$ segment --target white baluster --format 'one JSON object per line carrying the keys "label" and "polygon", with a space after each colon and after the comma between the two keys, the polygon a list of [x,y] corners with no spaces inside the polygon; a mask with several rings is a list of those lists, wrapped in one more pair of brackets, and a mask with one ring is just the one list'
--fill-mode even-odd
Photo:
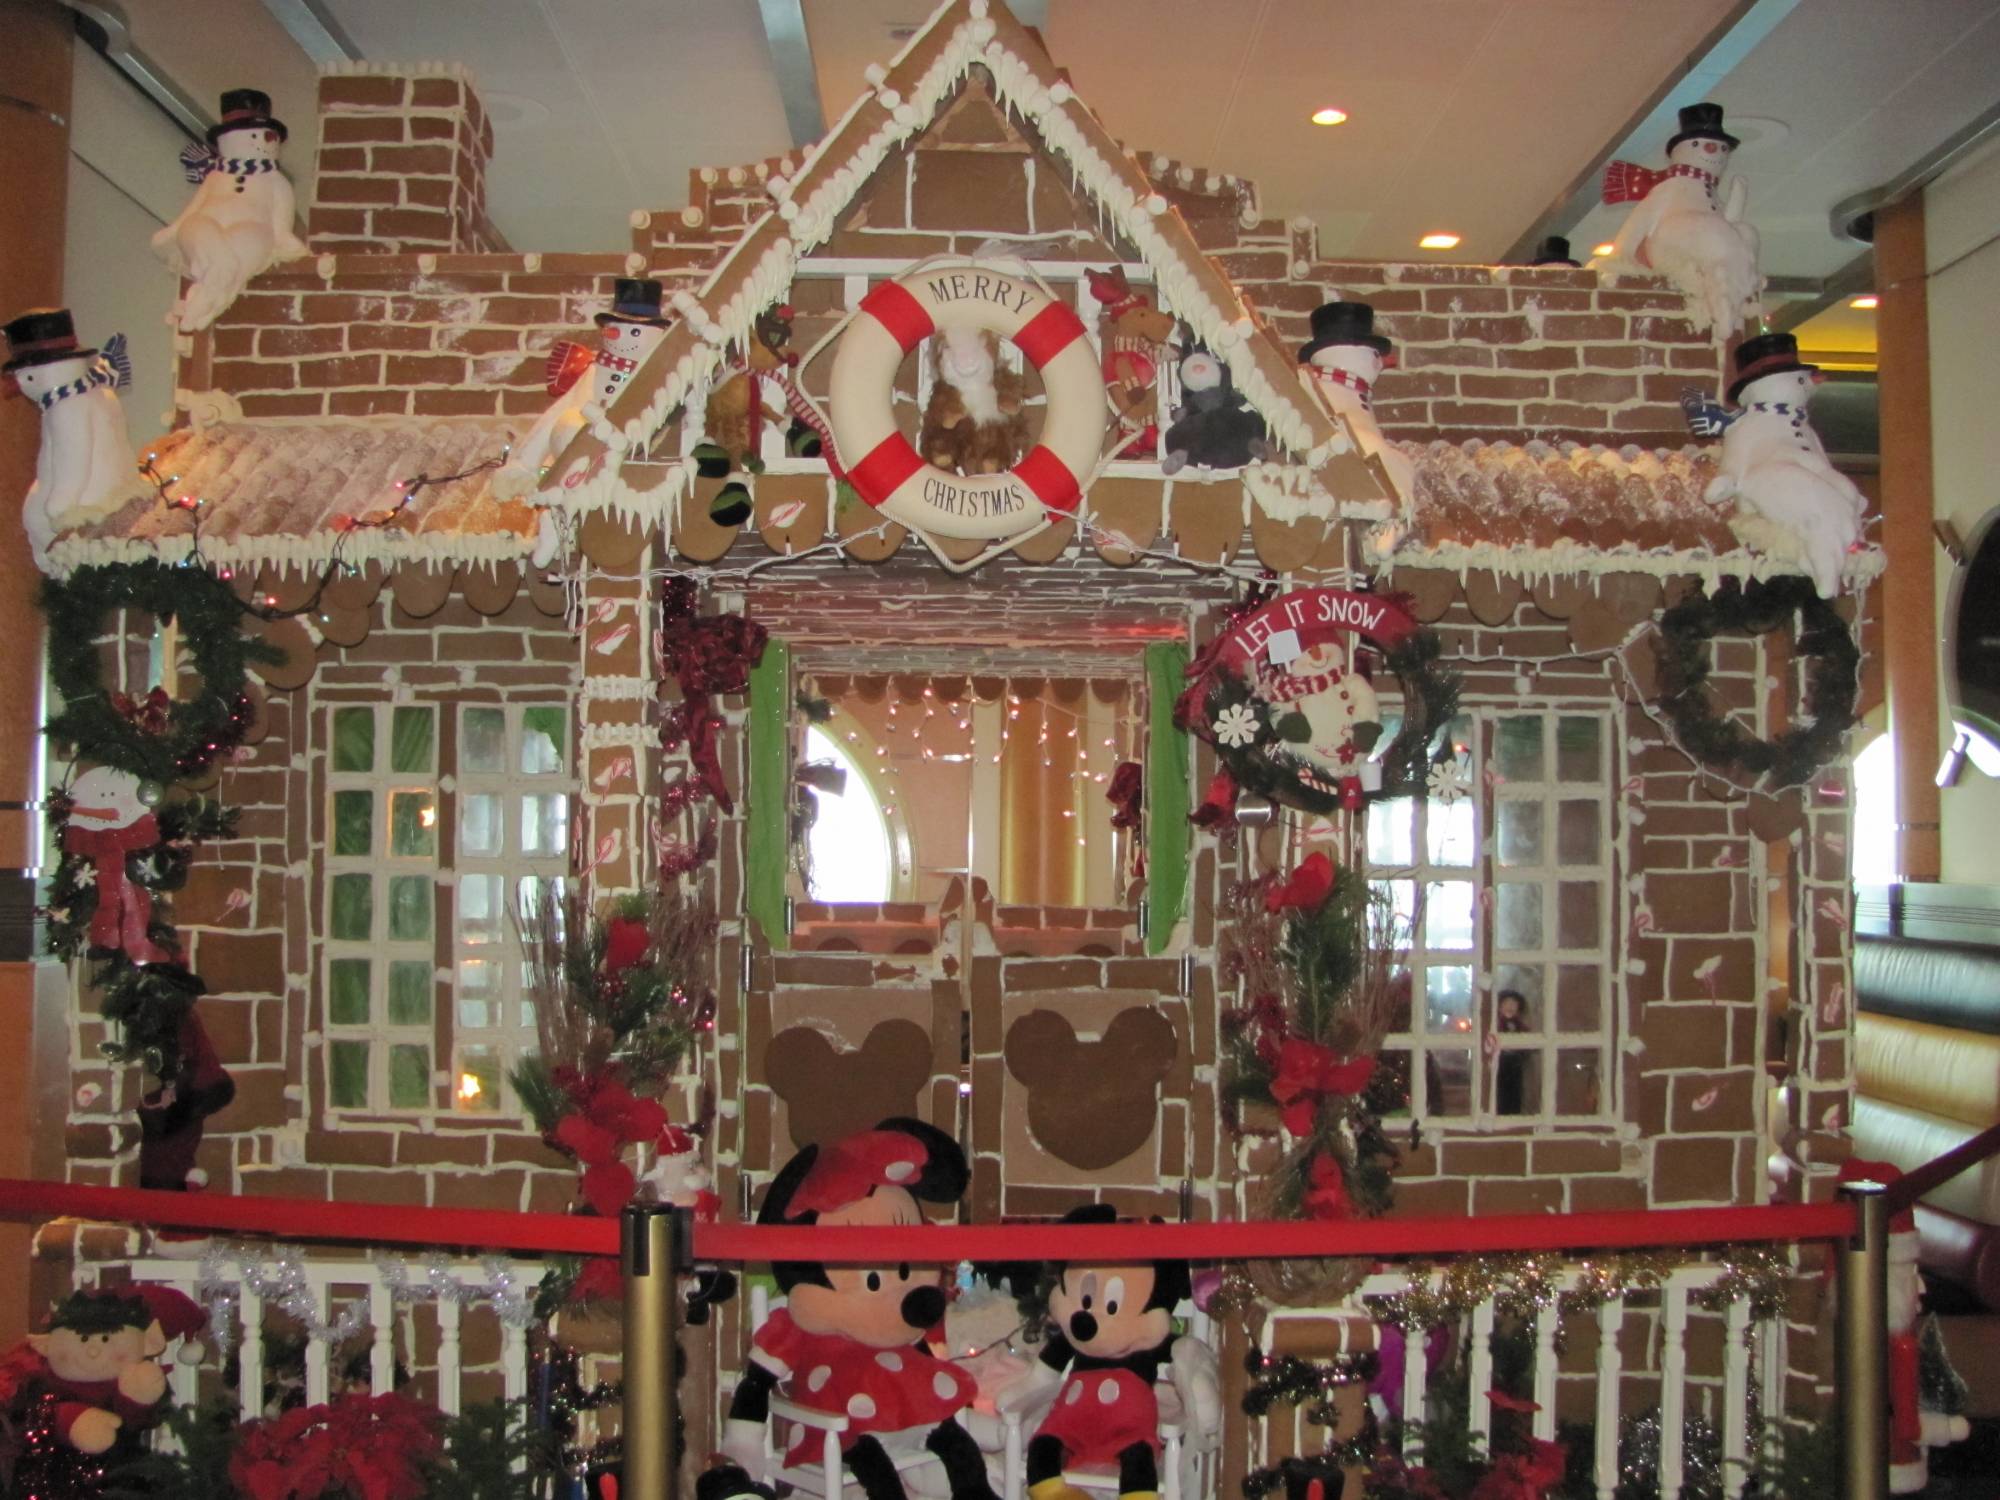
{"label": "white baluster", "polygon": [[1684,1476],[1683,1431],[1686,1413],[1686,1378],[1687,1356],[1685,1339],[1688,1316],[1688,1296],[1686,1282],[1672,1278],[1664,1290],[1662,1302],[1662,1331],[1660,1425],[1661,1433],[1658,1469],[1662,1500],[1678,1500]]}
{"label": "white baluster", "polygon": [[1558,1308],[1553,1304],[1536,1309],[1536,1344],[1533,1373],[1533,1400],[1538,1408],[1532,1415],[1532,1432],[1536,1438],[1547,1441],[1554,1440],[1556,1429],[1555,1409],[1558,1367],[1555,1345],[1558,1323]]}
{"label": "white baluster", "polygon": [[528,1381],[527,1340],[525,1328],[513,1322],[503,1321],[501,1327],[501,1347],[504,1397],[510,1401],[526,1396]]}
{"label": "white baluster", "polygon": [[460,1339],[461,1305],[450,1297],[440,1297],[436,1304],[439,1332],[438,1367],[438,1408],[448,1415],[457,1415],[461,1409],[461,1354]]}
{"label": "white baluster", "polygon": [[1490,1298],[1479,1303],[1473,1311],[1469,1375],[1470,1403],[1469,1426],[1476,1445],[1483,1447],[1490,1443],[1492,1424],[1490,1392],[1493,1383],[1491,1342],[1495,1319],[1495,1305]]}
{"label": "white baluster", "polygon": [[370,1378],[371,1394],[378,1395],[388,1394],[394,1390],[394,1299],[391,1289],[380,1280],[379,1268],[374,1271],[375,1280],[369,1289],[369,1312],[372,1334],[370,1357]]}
{"label": "white baluster", "polygon": [[1596,1373],[1595,1446],[1593,1475],[1600,1500],[1613,1500],[1619,1481],[1619,1457],[1620,1385],[1622,1377],[1622,1352],[1620,1341],[1625,1309],[1623,1298],[1606,1298],[1598,1309],[1598,1344]]}
{"label": "white baluster", "polygon": [[1750,1361],[1748,1342],[1750,1311],[1748,1299],[1736,1298],[1728,1302],[1725,1333],[1724,1418],[1722,1459],[1725,1494],[1732,1500],[1741,1495],[1747,1481],[1749,1453],[1748,1432],[1748,1392]]}
{"label": "white baluster", "polygon": [[[330,1399],[329,1352],[328,1341],[308,1337],[304,1354],[306,1402],[309,1406],[326,1403]],[[329,1321],[330,1285],[317,1274],[309,1273],[311,1277],[312,1313],[322,1323]]]}
{"label": "white baluster", "polygon": [[1403,1378],[1403,1441],[1405,1458],[1413,1457],[1416,1451],[1415,1428],[1426,1419],[1426,1379],[1428,1372],[1428,1347],[1432,1329],[1413,1326],[1405,1330],[1405,1356]]}
{"label": "white baluster", "polygon": [[843,1459],[839,1433],[828,1431],[823,1434],[823,1464],[825,1472],[825,1500],[841,1500],[843,1489]]}
{"label": "white baluster", "polygon": [[263,1307],[262,1297],[239,1282],[241,1331],[239,1351],[239,1412],[242,1420],[254,1420],[263,1416],[263,1368],[264,1364]]}

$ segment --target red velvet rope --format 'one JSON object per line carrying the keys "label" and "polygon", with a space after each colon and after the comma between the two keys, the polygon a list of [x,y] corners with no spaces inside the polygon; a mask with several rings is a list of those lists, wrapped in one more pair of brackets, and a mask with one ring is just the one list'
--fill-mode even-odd
{"label": "red velvet rope", "polygon": [[[1839,1202],[1822,1205],[1320,1222],[1295,1221],[1176,1224],[933,1226],[902,1228],[697,1224],[694,1249],[696,1259],[731,1263],[794,1259],[838,1264],[1041,1260],[1058,1251],[1069,1259],[1115,1264],[1168,1256],[1200,1261],[1276,1257],[1388,1257],[1822,1240],[1852,1236],[1857,1226],[1851,1204]],[[0,1218],[37,1220],[63,1216],[174,1229],[262,1235],[285,1239],[467,1247],[484,1251],[612,1255],[618,1248],[619,1224],[597,1217],[328,1203],[309,1199],[191,1194],[0,1179]]]}

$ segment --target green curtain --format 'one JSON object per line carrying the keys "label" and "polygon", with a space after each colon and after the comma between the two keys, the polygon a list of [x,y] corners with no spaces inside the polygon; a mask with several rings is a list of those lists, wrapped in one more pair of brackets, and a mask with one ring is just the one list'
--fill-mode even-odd
{"label": "green curtain", "polygon": [[1173,705],[1184,688],[1189,655],[1185,645],[1169,642],[1146,646],[1145,663],[1149,702],[1148,753],[1145,780],[1146,799],[1145,838],[1148,953],[1158,954],[1167,947],[1175,924],[1186,914],[1191,846],[1191,797],[1188,735],[1173,723]]}
{"label": "green curtain", "polygon": [[789,647],[772,638],[751,674],[748,731],[748,784],[746,792],[745,908],[758,924],[771,950],[788,947],[785,886],[789,862],[790,754],[790,688]]}

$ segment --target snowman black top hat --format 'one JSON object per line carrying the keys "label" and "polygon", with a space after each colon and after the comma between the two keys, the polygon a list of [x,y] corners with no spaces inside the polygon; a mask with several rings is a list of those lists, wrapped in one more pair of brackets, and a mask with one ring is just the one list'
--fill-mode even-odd
{"label": "snowman black top hat", "polygon": [[595,315],[595,321],[600,327],[611,321],[639,323],[662,327],[668,326],[671,320],[661,314],[662,288],[660,281],[649,279],[618,278],[616,282],[612,304],[609,310]]}
{"label": "snowman black top hat", "polygon": [[10,373],[18,369],[69,359],[93,359],[100,352],[94,348],[80,348],[69,309],[34,309],[21,314],[4,326],[9,357],[1,371]]}
{"label": "snowman black top hat", "polygon": [[1373,331],[1374,309],[1367,302],[1342,302],[1325,304],[1314,310],[1311,316],[1311,339],[1299,352],[1299,363],[1306,364],[1322,349],[1344,345],[1363,345],[1386,357],[1392,349],[1392,340]]}
{"label": "snowman black top hat", "polygon": [[225,91],[221,97],[221,119],[207,130],[209,146],[215,146],[223,134],[236,130],[259,129],[274,130],[282,141],[288,138],[288,130],[284,123],[271,115],[271,102],[269,94],[248,88]]}
{"label": "snowman black top hat", "polygon": [[1668,141],[1665,149],[1670,152],[1681,142],[1692,139],[1718,140],[1733,151],[1741,142],[1723,129],[1723,105],[1705,102],[1681,107],[1679,111],[1680,131]]}
{"label": "snowman black top hat", "polygon": [[1796,338],[1788,333],[1767,333],[1743,340],[1735,350],[1736,374],[1728,388],[1728,399],[1734,404],[1747,384],[1769,375],[1793,372],[1817,373],[1820,367],[1799,361]]}
{"label": "snowman black top hat", "polygon": [[1558,235],[1551,235],[1542,239],[1536,247],[1530,262],[1530,266],[1565,266],[1580,269],[1580,263],[1572,257],[1569,239]]}

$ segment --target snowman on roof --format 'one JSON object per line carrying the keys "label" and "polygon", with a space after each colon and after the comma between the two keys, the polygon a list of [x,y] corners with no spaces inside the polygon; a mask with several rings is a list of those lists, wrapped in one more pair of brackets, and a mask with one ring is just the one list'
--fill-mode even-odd
{"label": "snowman on roof", "polygon": [[37,567],[48,570],[48,549],[57,532],[110,515],[142,489],[122,405],[115,391],[130,380],[122,335],[109,340],[103,350],[81,347],[68,309],[39,309],[25,312],[4,326],[9,358],[0,372],[8,387],[34,402],[42,412],[42,434],[35,479],[24,501],[23,522]]}
{"label": "snowman on roof", "polygon": [[1612,254],[1592,264],[1663,275],[1688,297],[1688,315],[1696,328],[1709,328],[1716,342],[1723,342],[1743,326],[1746,308],[1759,308],[1764,281],[1758,267],[1759,238],[1755,229],[1743,221],[1748,189],[1741,177],[1731,177],[1719,206],[1716,192],[1732,153],[1741,142],[1723,128],[1723,108],[1719,104],[1699,103],[1679,109],[1680,129],[1667,143],[1668,166],[1660,171],[1617,160],[1606,169],[1603,194],[1606,204],[1634,203],[1613,241]]}
{"label": "snowman on roof", "polygon": [[[580,430],[592,410],[601,415],[665,336],[673,320],[662,313],[663,288],[659,281],[645,278],[618,278],[610,308],[594,316],[600,334],[597,348],[564,339],[552,346],[546,365],[546,389],[553,399],[493,477],[492,492],[501,499],[533,497],[545,469]],[[533,564],[545,567],[560,545],[555,516],[545,508],[541,513]]]}
{"label": "snowman on roof", "polygon": [[1852,481],[1833,467],[1808,420],[1809,400],[1820,373],[1817,366],[1800,362],[1794,336],[1774,332],[1744,340],[1735,351],[1736,374],[1728,389],[1729,400],[1740,408],[1736,414],[1716,416],[1704,409],[1709,431],[1722,429],[1720,472],[1704,492],[1711,504],[1734,499],[1738,511],[1729,524],[1741,541],[1766,555],[1802,566],[1822,596],[1831,599],[1839,590],[1847,554],[1859,545],[1867,501]]}
{"label": "snowman on roof", "polygon": [[292,186],[279,169],[278,150],[289,134],[284,123],[272,116],[270,96],[253,89],[235,89],[221,95],[221,120],[207,131],[207,146],[193,145],[182,153],[182,163],[196,190],[178,217],[151,237],[154,254],[190,280],[185,297],[168,319],[185,333],[207,328],[240,295],[248,281],[278,261],[305,256],[309,248],[294,234],[295,202]]}
{"label": "snowman on roof", "polygon": [[1332,411],[1344,420],[1364,458],[1378,463],[1406,509],[1414,496],[1414,461],[1384,438],[1373,412],[1373,391],[1383,371],[1395,363],[1390,339],[1374,331],[1374,309],[1368,303],[1340,301],[1322,305],[1311,316],[1311,340],[1300,349],[1299,361],[1313,388]]}

